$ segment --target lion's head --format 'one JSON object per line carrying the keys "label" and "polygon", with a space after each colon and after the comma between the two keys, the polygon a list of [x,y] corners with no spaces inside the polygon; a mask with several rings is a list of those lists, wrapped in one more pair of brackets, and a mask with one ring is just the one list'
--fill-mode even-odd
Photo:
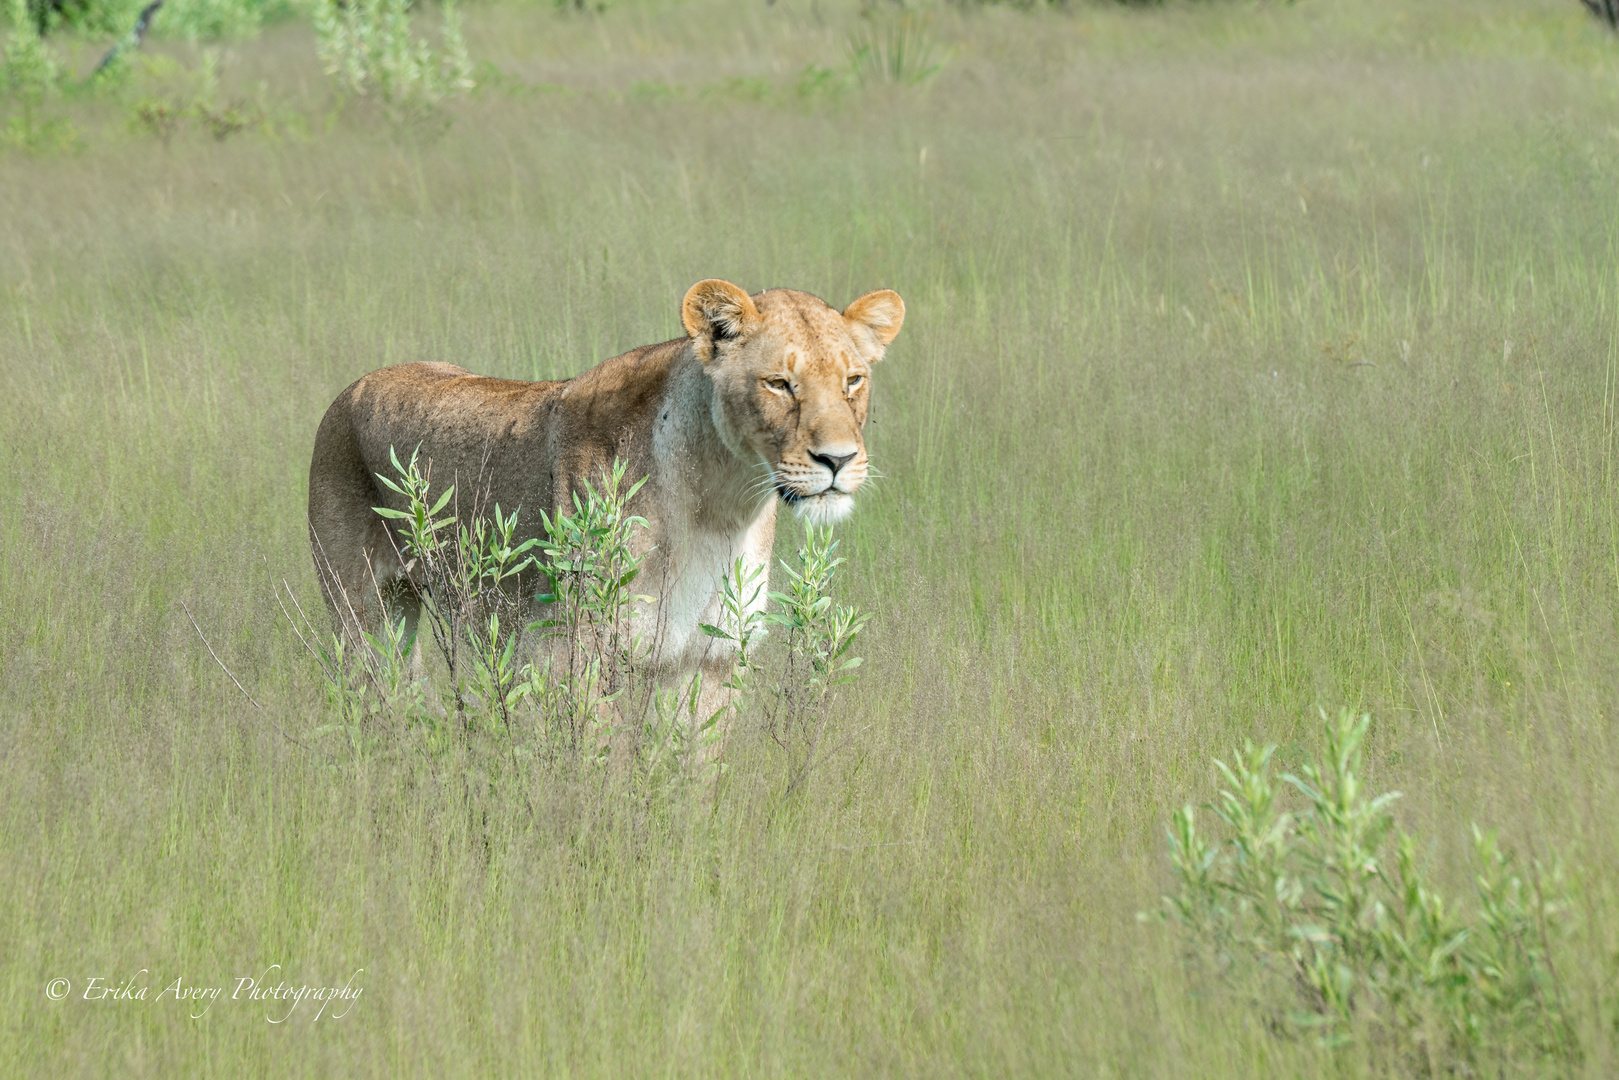
{"label": "lion's head", "polygon": [[838,522],[852,510],[854,493],[866,479],[868,466],[862,430],[868,413],[871,369],[900,330],[905,311],[901,298],[891,290],[874,291],[854,301],[841,313],[813,295],[777,288],[752,297],[730,282],[710,278],[691,287],[683,302],[682,320],[715,387],[713,421],[733,453],[761,458],[780,498],[813,524]]}

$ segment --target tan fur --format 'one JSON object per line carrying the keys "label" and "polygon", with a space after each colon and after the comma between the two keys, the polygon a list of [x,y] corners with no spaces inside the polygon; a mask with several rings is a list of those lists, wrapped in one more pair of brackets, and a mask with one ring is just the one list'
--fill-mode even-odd
{"label": "tan fur", "polygon": [[708,280],[691,287],[681,308],[688,337],[633,350],[567,381],[530,383],[482,377],[447,363],[416,363],[381,369],[361,378],[338,396],[319,425],[310,471],[309,520],[312,548],[328,606],[345,625],[374,626],[379,600],[403,575],[395,545],[374,506],[400,507],[400,498],[376,481],[376,473],[391,476],[390,447],[405,460],[416,446],[431,465],[433,489],[457,484],[460,508],[520,508],[520,533],[530,537],[542,528],[540,511],[571,510],[571,495],[622,458],[631,478],[649,478],[629,508],[649,521],[641,539],[646,558],[636,590],[656,594],[656,602],[637,614],[662,670],[686,672],[703,665],[713,686],[727,661],[697,624],[719,622],[719,582],[737,557],[768,572],[778,497],[813,522],[834,522],[847,514],[868,467],[862,432],[868,409],[870,370],[899,331],[905,310],[898,294],[885,290],[862,296],[841,313],[809,294],[777,288],[751,297],[729,282]]}

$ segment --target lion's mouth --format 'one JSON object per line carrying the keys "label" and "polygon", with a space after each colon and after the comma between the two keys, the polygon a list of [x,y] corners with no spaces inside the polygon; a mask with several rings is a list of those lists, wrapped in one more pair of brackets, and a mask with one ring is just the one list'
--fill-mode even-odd
{"label": "lion's mouth", "polygon": [[795,506],[808,500],[815,499],[831,495],[848,495],[834,485],[830,484],[820,491],[806,494],[784,484],[777,487],[778,494],[783,501],[790,506]]}
{"label": "lion's mouth", "polygon": [[808,495],[783,484],[776,489],[783,502],[797,514],[812,525],[829,526],[847,517],[853,506],[853,496],[831,485],[821,491]]}

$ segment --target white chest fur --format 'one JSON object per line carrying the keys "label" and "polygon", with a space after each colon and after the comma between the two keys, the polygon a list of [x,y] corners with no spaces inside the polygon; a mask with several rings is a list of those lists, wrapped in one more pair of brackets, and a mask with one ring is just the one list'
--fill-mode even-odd
{"label": "white chest fur", "polygon": [[649,514],[653,544],[634,592],[654,597],[654,603],[638,607],[635,619],[645,643],[653,649],[658,667],[687,670],[703,661],[725,659],[735,648],[700,631],[703,623],[726,628],[722,603],[724,583],[741,561],[745,578],[762,569],[749,590],[749,611],[763,609],[775,529],[777,501],[768,464],[746,449],[736,447],[716,429],[713,384],[695,363],[673,377],[653,437],[653,470],[649,479],[656,504]]}
{"label": "white chest fur", "polygon": [[740,559],[745,579],[762,569],[744,596],[749,614],[764,609],[768,566],[774,539],[776,505],[773,497],[744,529],[730,534],[698,529],[669,530],[661,549],[650,554],[636,591],[654,597],[652,604],[639,605],[635,621],[645,643],[654,650],[659,667],[687,670],[703,662],[728,658],[735,651],[732,644],[701,632],[704,623],[735,632],[723,610],[724,585]]}

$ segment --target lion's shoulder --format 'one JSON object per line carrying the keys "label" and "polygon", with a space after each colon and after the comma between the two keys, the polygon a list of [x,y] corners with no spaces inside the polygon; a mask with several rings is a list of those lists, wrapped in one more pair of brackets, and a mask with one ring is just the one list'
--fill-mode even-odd
{"label": "lion's shoulder", "polygon": [[689,342],[683,338],[641,347],[603,362],[570,381],[565,393],[587,395],[595,402],[595,411],[604,416],[611,416],[624,422],[643,426],[651,423],[653,407],[664,395],[677,363],[685,352]]}

